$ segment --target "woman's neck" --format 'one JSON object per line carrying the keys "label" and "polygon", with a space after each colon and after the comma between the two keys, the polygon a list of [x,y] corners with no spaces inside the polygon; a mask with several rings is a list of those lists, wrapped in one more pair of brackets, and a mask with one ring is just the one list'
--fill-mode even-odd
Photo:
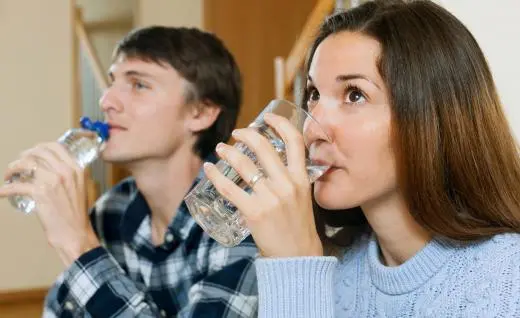
{"label": "woman's neck", "polygon": [[368,221],[376,236],[380,250],[382,262],[388,266],[399,266],[415,255],[419,251],[432,239],[431,234],[416,222],[409,211],[403,198],[396,190],[383,197],[363,205],[362,209]]}

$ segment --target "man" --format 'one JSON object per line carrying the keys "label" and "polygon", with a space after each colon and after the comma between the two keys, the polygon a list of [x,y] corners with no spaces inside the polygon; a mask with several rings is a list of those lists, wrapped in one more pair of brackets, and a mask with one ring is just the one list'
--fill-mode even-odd
{"label": "man", "polygon": [[124,164],[132,176],[103,195],[88,216],[84,202],[84,181],[82,172],[63,147],[56,143],[42,144],[24,153],[9,169],[7,175],[35,168],[35,183],[11,183],[0,189],[1,197],[17,194],[31,195],[38,204],[38,214],[49,242],[55,249],[67,267],[47,296],[44,317],[248,317],[255,316],[257,308],[256,280],[253,262],[257,250],[250,238],[235,248],[225,248],[209,238],[191,217],[182,198],[200,178],[203,161],[214,160],[213,151],[217,143],[228,139],[236,121],[241,100],[241,81],[239,71],[231,54],[215,36],[195,29],[156,27],[149,27],[132,32],[117,45],[109,72],[110,83],[99,103],[110,126],[110,137],[102,154],[103,159],[109,162]]}

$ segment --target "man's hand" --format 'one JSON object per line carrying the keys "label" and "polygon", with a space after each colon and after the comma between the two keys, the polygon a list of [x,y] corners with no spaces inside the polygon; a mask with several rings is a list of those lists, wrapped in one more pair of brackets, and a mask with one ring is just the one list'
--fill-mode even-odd
{"label": "man's hand", "polygon": [[41,222],[48,241],[56,250],[66,266],[70,266],[76,259],[84,253],[100,245],[89,221],[86,204],[85,176],[83,171],[64,147],[56,142],[39,145],[21,154],[20,159],[10,164],[5,176],[5,180],[9,180],[12,176],[22,172],[32,171],[35,179],[30,183],[15,182],[3,185],[0,189],[0,197],[8,197],[12,195],[20,195],[29,196],[36,201],[36,212]]}

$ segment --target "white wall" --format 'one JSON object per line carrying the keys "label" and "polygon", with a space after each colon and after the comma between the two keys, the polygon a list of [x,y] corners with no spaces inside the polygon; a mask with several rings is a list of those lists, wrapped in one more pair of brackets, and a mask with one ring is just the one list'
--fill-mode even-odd
{"label": "white wall", "polygon": [[520,141],[520,22],[520,0],[497,0],[493,1],[475,0],[438,0],[438,2],[457,16],[471,31],[484,51],[490,65],[507,115],[516,137]]}
{"label": "white wall", "polygon": [[[72,9],[70,1],[10,0],[1,0],[0,5],[0,38],[2,42],[0,53],[0,141],[0,171],[2,175],[8,163],[16,158],[21,151],[43,141],[56,140],[72,123],[73,78],[72,67],[72,30],[71,25]],[[36,215],[27,216],[17,212],[8,204],[7,200],[0,200],[0,290],[33,288],[49,286],[63,267],[55,253],[46,242]]]}

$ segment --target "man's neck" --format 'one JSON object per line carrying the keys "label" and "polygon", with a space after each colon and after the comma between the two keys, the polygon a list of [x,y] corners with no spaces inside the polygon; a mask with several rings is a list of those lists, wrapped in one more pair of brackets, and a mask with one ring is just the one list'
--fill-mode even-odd
{"label": "man's neck", "polygon": [[178,149],[171,157],[162,159],[153,159],[133,164],[128,167],[136,182],[138,188],[146,200],[151,210],[152,238],[156,245],[161,244],[165,233],[170,222],[174,218],[183,199],[192,185],[201,168],[203,161],[193,151],[191,147],[186,149]]}

